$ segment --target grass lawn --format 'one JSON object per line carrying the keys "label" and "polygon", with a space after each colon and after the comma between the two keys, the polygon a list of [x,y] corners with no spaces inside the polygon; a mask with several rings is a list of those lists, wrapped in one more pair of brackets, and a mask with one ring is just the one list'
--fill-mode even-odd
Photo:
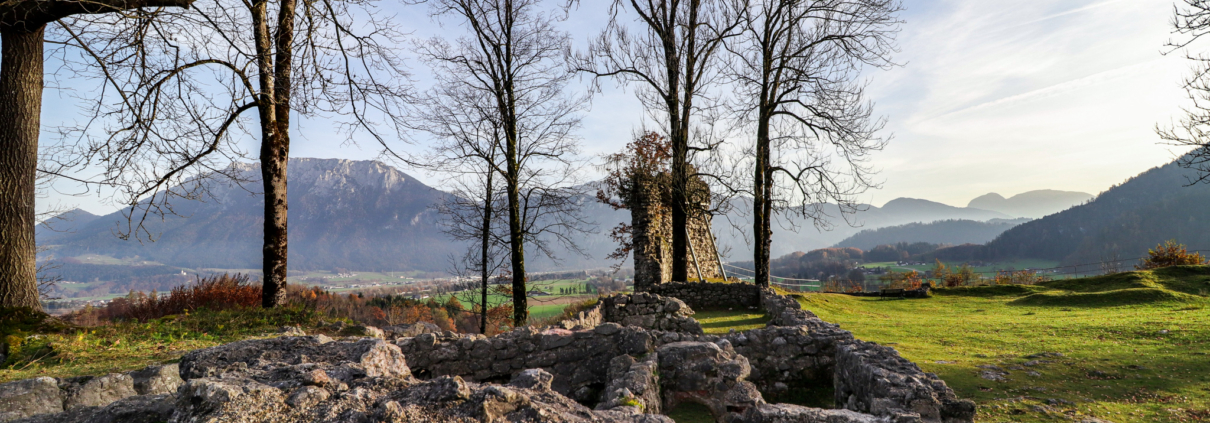
{"label": "grass lawn", "polygon": [[[1091,416],[1115,422],[1177,422],[1210,421],[1210,301],[1203,295],[1210,290],[1210,267],[1189,266],[1074,280],[1053,281],[1037,286],[1005,286],[939,290],[932,298],[913,300],[884,300],[832,294],[806,294],[799,297],[804,307],[854,333],[857,338],[893,346],[926,371],[938,374],[962,397],[975,400],[979,406],[978,422],[1037,422],[1078,420]],[[1000,382],[980,377],[980,372],[1007,373]]]}
{"label": "grass lawn", "polygon": [[762,312],[754,313],[748,310],[736,311],[731,311],[724,309],[697,311],[692,317],[700,322],[705,333],[712,334],[726,334],[732,329],[738,331],[743,331],[765,327],[770,318]]}
{"label": "grass lawn", "polygon": [[[278,328],[285,325],[299,325],[309,333],[322,333],[316,330],[319,314],[296,307],[284,307],[269,310],[258,308],[214,312],[203,310],[184,315],[169,316],[144,323],[130,322],[44,335],[38,338],[9,337],[10,355],[5,363],[0,363],[0,383],[16,380],[43,376],[62,377],[104,374],[138,369],[150,365],[177,361],[185,352],[245,339],[273,336]],[[0,333],[11,333],[13,328],[1,327]]]}

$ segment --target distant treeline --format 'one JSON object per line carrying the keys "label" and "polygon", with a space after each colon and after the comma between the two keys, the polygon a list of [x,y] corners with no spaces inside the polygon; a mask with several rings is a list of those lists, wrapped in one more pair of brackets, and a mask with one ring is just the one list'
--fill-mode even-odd
{"label": "distant treeline", "polygon": [[959,219],[942,220],[929,223],[915,223],[864,230],[836,244],[836,247],[853,247],[868,251],[882,245],[891,245],[903,242],[920,242],[934,244],[958,245],[972,243],[982,244],[992,240],[998,235],[1031,219],[1023,218],[1021,219],[993,219],[987,222]]}
{"label": "distant treeline", "polygon": [[[817,249],[809,252],[796,252],[771,260],[770,265],[770,274],[781,277],[824,280],[833,277],[861,281],[864,277],[861,271],[853,270],[865,263],[896,261],[906,260],[936,251],[946,245],[921,242],[913,243],[900,242],[893,244],[877,246],[868,251],[850,247]],[[741,268],[752,269],[752,261],[731,263]]]}
{"label": "distant treeline", "polygon": [[91,264],[80,263],[73,258],[59,260],[59,267],[48,272],[60,276],[64,281],[81,282],[106,281],[122,281],[148,278],[165,275],[173,275],[180,276],[181,268],[161,265],[138,266]]}

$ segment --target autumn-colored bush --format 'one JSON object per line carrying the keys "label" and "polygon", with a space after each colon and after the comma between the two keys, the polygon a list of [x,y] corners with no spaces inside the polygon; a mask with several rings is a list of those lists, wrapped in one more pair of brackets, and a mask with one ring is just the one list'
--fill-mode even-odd
{"label": "autumn-colored bush", "polygon": [[1206,263],[1206,258],[1199,253],[1193,253],[1187,252],[1185,245],[1176,243],[1175,240],[1170,240],[1158,245],[1155,249],[1149,250],[1148,258],[1144,258],[1140,264],[1134,267],[1138,270],[1147,270],[1165,267],[1181,265],[1200,265]]}
{"label": "autumn-colored bush", "polygon": [[88,308],[66,316],[68,320],[84,325],[94,325],[113,320],[137,320],[141,322],[174,314],[180,314],[201,308],[219,310],[261,306],[262,287],[248,284],[249,276],[222,274],[198,279],[194,284],[175,287],[167,294],[132,292],[124,298],[116,298],[104,307]]}
{"label": "autumn-colored bush", "polygon": [[917,272],[913,270],[908,272],[898,272],[890,271],[883,275],[879,278],[887,288],[898,289],[913,290],[920,289],[924,283],[922,276]]}
{"label": "autumn-colored bush", "polygon": [[996,285],[1033,285],[1043,282],[1050,281],[1050,277],[1032,270],[1023,270],[1019,271],[1007,270],[1003,271],[998,271],[992,281]]}

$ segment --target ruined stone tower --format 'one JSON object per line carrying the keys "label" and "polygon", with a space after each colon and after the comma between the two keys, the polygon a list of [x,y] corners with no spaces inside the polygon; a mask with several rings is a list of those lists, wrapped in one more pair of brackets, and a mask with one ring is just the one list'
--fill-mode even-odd
{"label": "ruined stone tower", "polygon": [[[651,178],[636,178],[634,182],[632,204],[630,208],[632,220],[632,236],[636,292],[647,291],[652,285],[671,282],[672,268],[672,244],[673,230],[671,218],[670,195],[665,184],[658,183],[660,179],[666,178],[666,174]],[[688,221],[688,238],[690,246],[688,275],[692,281],[697,281],[699,266],[702,278],[715,279],[723,277],[713,237],[710,233],[712,219],[710,213],[702,211],[691,215]],[[695,193],[689,197],[709,201],[709,187],[699,179],[695,179],[691,188]],[[708,207],[696,207],[703,210]]]}

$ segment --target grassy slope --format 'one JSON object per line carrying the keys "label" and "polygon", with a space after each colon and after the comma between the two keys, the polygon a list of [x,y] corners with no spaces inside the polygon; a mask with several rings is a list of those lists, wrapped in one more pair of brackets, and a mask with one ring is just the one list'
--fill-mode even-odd
{"label": "grassy slope", "polygon": [[203,310],[187,315],[171,316],[142,323],[133,322],[47,334],[40,338],[26,338],[23,345],[9,348],[11,355],[5,363],[0,363],[0,383],[41,376],[62,377],[103,374],[138,369],[149,365],[176,361],[187,351],[223,344],[239,340],[273,335],[281,325],[300,325],[309,333],[321,333],[315,328],[320,318],[316,313],[296,308],[282,308],[270,310],[253,308],[215,312]]}
{"label": "grassy slope", "polygon": [[[1056,281],[1033,287],[993,287],[940,290],[933,298],[918,300],[884,300],[827,294],[809,294],[799,298],[802,304],[825,320],[840,324],[860,338],[893,346],[928,372],[938,373],[961,397],[974,399],[980,406],[979,421],[998,422],[1064,421],[1074,417],[1093,416],[1117,422],[1205,421],[1210,418],[1210,316],[1207,312],[1210,301],[1199,294],[1210,288],[1210,269],[1203,267],[1183,267],[1076,280]],[[979,365],[993,365],[1008,370],[1007,382],[999,382],[978,378]],[[1045,363],[1026,367],[1027,355],[1055,351],[1065,355]],[[1051,412],[1037,411],[1045,405]]]}

